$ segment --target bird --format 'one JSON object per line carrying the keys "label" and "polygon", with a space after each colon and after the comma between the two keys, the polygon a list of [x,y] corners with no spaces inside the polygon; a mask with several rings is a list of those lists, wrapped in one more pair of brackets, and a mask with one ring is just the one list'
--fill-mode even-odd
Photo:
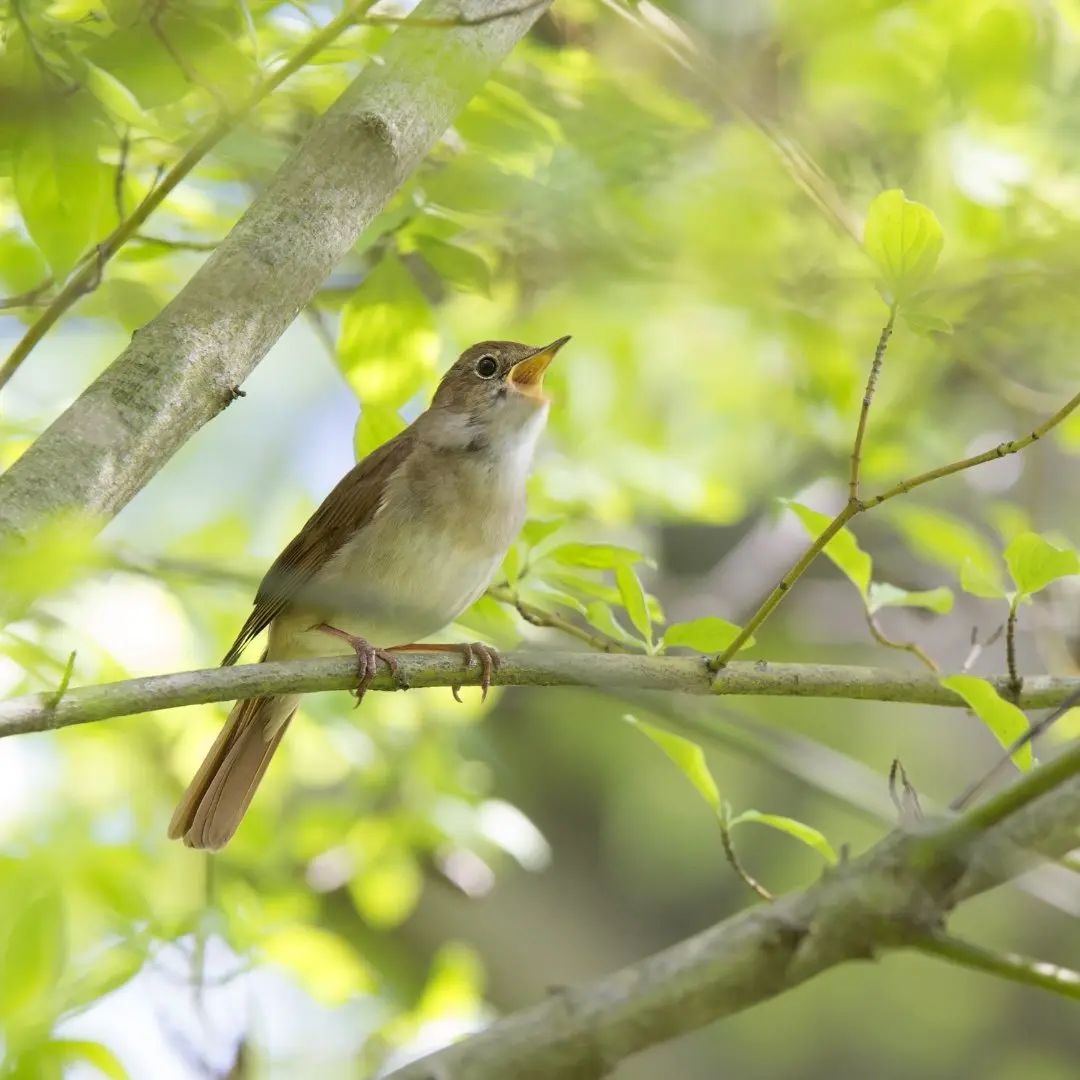
{"label": "bird", "polygon": [[[499,654],[482,643],[426,644],[421,640],[442,631],[483,594],[516,538],[526,518],[526,483],[551,404],[543,389],[544,375],[554,356],[570,339],[568,335],[539,348],[509,341],[484,341],[467,348],[442,376],[428,407],[407,427],[359,461],[336,485],[270,567],[257,590],[253,607],[221,665],[231,665],[263,630],[269,631],[262,661],[355,653],[358,664],[357,705],[383,661],[397,679],[396,651],[462,651],[467,666],[479,660],[485,697]],[[167,834],[195,849],[218,851],[230,841],[300,703],[300,694],[264,694],[238,701],[177,806]]]}

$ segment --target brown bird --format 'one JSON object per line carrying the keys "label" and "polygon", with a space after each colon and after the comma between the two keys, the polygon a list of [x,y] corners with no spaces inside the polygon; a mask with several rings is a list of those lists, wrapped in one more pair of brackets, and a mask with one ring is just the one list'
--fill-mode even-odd
{"label": "brown bird", "polygon": [[[485,695],[497,654],[481,644],[420,645],[416,643],[449,625],[483,593],[525,521],[525,484],[550,405],[542,390],[544,372],[568,336],[540,348],[504,341],[484,341],[467,349],[442,378],[429,407],[409,427],[364,458],[342,479],[271,566],[256,595],[253,610],[222,663],[235,664],[243,648],[264,629],[270,630],[263,661],[355,653],[359,664],[358,700],[372,680],[379,658],[396,674],[395,650],[460,650],[469,664],[478,656],[483,668],[482,688]],[[265,695],[238,701],[172,817],[168,834],[192,847],[217,850],[234,834],[300,701],[300,695]]]}

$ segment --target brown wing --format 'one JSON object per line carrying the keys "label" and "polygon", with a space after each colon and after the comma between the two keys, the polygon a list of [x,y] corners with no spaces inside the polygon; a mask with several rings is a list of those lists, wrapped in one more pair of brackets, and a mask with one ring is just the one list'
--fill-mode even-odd
{"label": "brown wing", "polygon": [[329,494],[296,536],[284,549],[267,572],[256,595],[254,608],[222,662],[223,666],[235,663],[244,647],[264,629],[312,577],[320,566],[373,518],[390,477],[403,462],[413,443],[413,434],[410,426],[355,465]]}

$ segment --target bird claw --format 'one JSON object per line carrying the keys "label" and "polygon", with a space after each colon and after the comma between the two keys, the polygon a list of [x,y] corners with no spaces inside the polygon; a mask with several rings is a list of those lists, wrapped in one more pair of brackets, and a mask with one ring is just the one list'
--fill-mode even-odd
{"label": "bird claw", "polygon": [[[481,666],[481,701],[485,702],[491,683],[491,675],[500,668],[501,658],[498,652],[494,649],[481,642],[460,643],[455,647],[463,653],[464,659],[464,667],[468,670],[478,658]],[[459,692],[461,688],[459,684],[451,687],[452,695],[458,703],[462,702]]]}

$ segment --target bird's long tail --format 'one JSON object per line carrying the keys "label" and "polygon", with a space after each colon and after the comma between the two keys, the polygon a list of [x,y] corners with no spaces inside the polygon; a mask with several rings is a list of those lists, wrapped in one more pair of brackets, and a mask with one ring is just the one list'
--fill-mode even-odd
{"label": "bird's long tail", "polygon": [[234,704],[224,726],[174,812],[168,831],[169,838],[180,838],[190,847],[215,851],[224,846],[235,832],[300,701],[297,695],[257,696]]}

